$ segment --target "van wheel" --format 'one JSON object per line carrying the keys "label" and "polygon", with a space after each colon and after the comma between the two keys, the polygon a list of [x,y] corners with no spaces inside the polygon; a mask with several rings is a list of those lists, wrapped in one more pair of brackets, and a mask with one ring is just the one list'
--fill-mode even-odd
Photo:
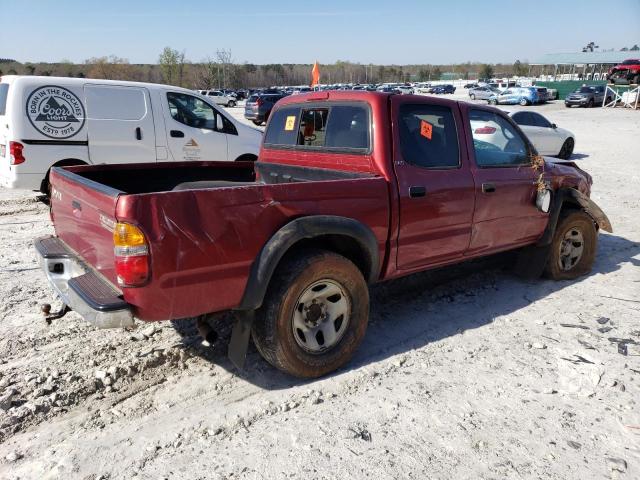
{"label": "van wheel", "polygon": [[305,249],[286,260],[278,268],[271,282],[263,306],[257,313],[252,332],[254,343],[264,359],[277,368],[297,377],[314,378],[330,373],[348,362],[364,337],[368,321],[369,307],[369,295],[367,285],[360,270],[349,260],[342,256],[329,251]]}
{"label": "van wheel", "polygon": [[574,279],[590,272],[595,258],[597,243],[597,231],[593,219],[584,211],[572,210],[562,217],[557,226],[550,248],[550,252],[545,271],[546,275],[555,280],[561,280]]}

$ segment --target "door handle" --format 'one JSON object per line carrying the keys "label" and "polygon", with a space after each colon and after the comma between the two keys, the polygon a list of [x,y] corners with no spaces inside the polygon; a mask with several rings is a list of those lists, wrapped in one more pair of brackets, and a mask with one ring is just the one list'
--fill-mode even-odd
{"label": "door handle", "polygon": [[423,186],[410,186],[409,189],[409,196],[413,198],[425,197],[426,193],[426,188]]}
{"label": "door handle", "polygon": [[483,183],[482,185],[482,189],[483,193],[492,193],[496,191],[496,188],[494,184],[492,183]]}
{"label": "door handle", "polygon": [[137,127],[135,131],[136,139],[138,140],[142,140],[142,132],[140,127]]}
{"label": "door handle", "polygon": [[171,130],[170,132],[170,136],[176,138],[182,138],[184,137],[184,133],[182,131],[176,130]]}

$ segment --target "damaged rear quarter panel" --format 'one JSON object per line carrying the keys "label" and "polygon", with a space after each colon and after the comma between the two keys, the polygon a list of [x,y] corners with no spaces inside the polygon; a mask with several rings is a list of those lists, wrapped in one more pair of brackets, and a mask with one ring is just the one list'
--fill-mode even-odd
{"label": "damaged rear quarter panel", "polygon": [[223,188],[177,191],[158,194],[124,195],[120,197],[116,210],[118,220],[133,222],[141,227],[148,239],[151,258],[151,280],[145,287],[124,289],[124,299],[134,307],[136,316],[144,320],[162,320],[182,318],[210,312],[226,310],[238,305],[245,289],[251,265],[262,247],[277,230],[295,218],[318,214],[343,216],[360,221],[372,230],[378,241],[381,260],[384,255],[389,226],[388,185],[383,177],[276,184],[260,184]]}

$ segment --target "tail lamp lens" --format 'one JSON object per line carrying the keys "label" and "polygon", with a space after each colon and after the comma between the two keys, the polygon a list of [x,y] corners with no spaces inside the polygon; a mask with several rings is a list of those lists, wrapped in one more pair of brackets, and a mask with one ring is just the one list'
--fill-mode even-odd
{"label": "tail lamp lens", "polygon": [[24,146],[19,142],[9,141],[10,155],[10,165],[16,165],[24,163],[26,160],[23,154],[23,150]]}
{"label": "tail lamp lens", "polygon": [[117,281],[120,286],[127,287],[134,287],[143,285],[148,280],[149,274],[149,252],[146,239],[142,231],[134,225],[120,222],[116,224],[113,234],[115,262]]}

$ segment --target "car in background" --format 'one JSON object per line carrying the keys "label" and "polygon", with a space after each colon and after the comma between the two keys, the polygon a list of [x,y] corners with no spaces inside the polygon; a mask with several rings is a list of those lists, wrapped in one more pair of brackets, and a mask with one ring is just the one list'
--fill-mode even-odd
{"label": "car in background", "polygon": [[529,111],[518,111],[509,113],[511,117],[519,126],[533,144],[540,155],[554,156],[566,160],[570,158],[575,146],[575,135],[571,132],[565,129],[559,127],[537,112]]}
{"label": "car in background", "polygon": [[228,95],[223,92],[219,90],[205,90],[202,94],[212,101],[218,105],[229,107],[233,107],[236,105],[237,101],[235,97]]}
{"label": "car in background", "polygon": [[469,89],[468,93],[471,100],[488,100],[492,95],[496,95],[500,93],[499,89],[487,86],[479,86]]}
{"label": "car in background", "polygon": [[383,85],[377,88],[378,93],[379,92],[388,93],[401,94],[400,90],[396,87],[391,86],[387,85]]}
{"label": "car in background", "polygon": [[454,93],[456,89],[453,85],[449,84],[445,85],[440,85],[436,86],[431,89],[431,93],[438,94],[452,94]]}
{"label": "car in background", "polygon": [[540,100],[536,87],[511,87],[513,88],[508,88],[501,93],[492,95],[488,100],[488,104],[495,105],[502,104],[513,105],[518,104],[523,106],[540,103]]}
{"label": "car in background", "polygon": [[609,71],[607,77],[608,82],[614,84],[638,84],[640,81],[640,59],[627,59],[620,64],[613,67]]}
{"label": "car in background", "polygon": [[397,87],[401,94],[412,94],[414,93],[414,89],[410,86],[406,85],[402,85]]}
{"label": "car in background", "polygon": [[296,95],[298,94],[311,92],[313,90],[309,87],[295,87],[292,92],[292,95]]}
{"label": "car in background", "polygon": [[586,107],[593,107],[596,105],[602,105],[606,95],[606,103],[612,102],[612,94],[608,94],[605,85],[584,85],[566,96],[565,101],[565,105],[568,109],[573,106]]}
{"label": "car in background", "polygon": [[247,98],[249,93],[247,90],[243,89],[240,89],[235,92],[236,94],[236,99],[239,100],[243,100]]}
{"label": "car in background", "polygon": [[468,89],[473,89],[478,87],[478,84],[476,83],[466,83],[463,88]]}
{"label": "car in background", "polygon": [[250,96],[245,103],[245,118],[251,121],[256,125],[260,125],[267,121],[273,108],[277,101],[288,95],[282,93],[278,93],[276,94],[255,94]]}

